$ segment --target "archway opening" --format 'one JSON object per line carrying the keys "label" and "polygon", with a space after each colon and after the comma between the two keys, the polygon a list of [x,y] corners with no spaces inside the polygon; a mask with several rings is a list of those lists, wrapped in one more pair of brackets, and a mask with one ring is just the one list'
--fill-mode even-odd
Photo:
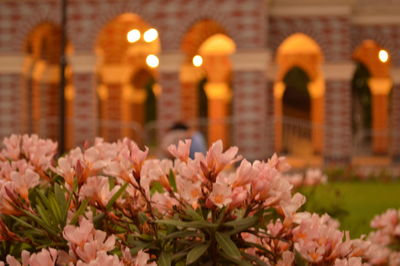
{"label": "archway opening", "polygon": [[300,155],[303,153],[311,153],[312,148],[311,135],[311,127],[308,126],[311,124],[311,98],[308,89],[308,84],[310,79],[306,73],[299,67],[292,67],[286,74],[283,80],[285,85],[285,90],[282,101],[283,117],[283,152],[289,154],[296,155]]}
{"label": "archway opening", "polygon": [[[22,98],[24,99],[22,104],[23,114],[22,118],[24,127],[23,131],[29,133],[34,133],[44,138],[50,138],[54,140],[58,140],[59,130],[59,103],[60,79],[59,58],[61,50],[61,31],[59,27],[49,22],[43,22],[35,27],[29,34],[23,46],[25,56],[23,68],[23,85]],[[65,135],[66,137],[65,148],[71,148],[73,143],[73,104],[74,90],[72,80],[72,72],[71,67],[67,65],[66,72],[66,86],[65,90],[66,112],[66,120]],[[72,45],[67,42],[67,55],[72,53]]]}
{"label": "archway opening", "polygon": [[324,94],[325,90],[323,74],[321,70],[321,66],[323,59],[322,52],[318,44],[308,36],[302,33],[297,33],[290,36],[278,47],[276,59],[278,64],[278,72],[274,87],[275,137],[275,149],[279,152],[284,152],[289,155],[300,156],[312,156],[321,152],[323,147],[324,99]]}
{"label": "archway opening", "polygon": [[156,82],[158,74],[157,69],[159,61],[157,56],[160,51],[160,42],[158,36],[158,31],[136,14],[126,13],[115,18],[105,25],[98,37],[96,47],[98,58],[98,75],[101,82],[97,89],[100,103],[99,122],[100,135],[109,141],[113,141],[122,137],[129,137],[140,143],[144,142],[144,131],[147,124],[153,124],[156,119],[157,98],[160,92],[160,87]]}
{"label": "archway opening", "polygon": [[207,139],[209,144],[219,139],[223,140],[225,146],[230,145],[231,102],[232,92],[230,84],[232,68],[230,59],[230,55],[235,52],[236,46],[232,39],[227,35],[223,27],[214,21],[206,19],[198,22],[190,28],[183,39],[181,48],[185,55],[185,60],[182,66],[181,72],[182,94],[182,110],[184,118],[192,125],[199,130],[203,132]]}
{"label": "archway opening", "polygon": [[378,155],[384,155],[388,153],[390,137],[389,130],[389,99],[392,86],[392,80],[390,76],[390,54],[382,47],[372,40],[365,40],[356,48],[353,54],[353,59],[357,65],[352,82],[352,117],[354,152],[355,156],[365,156],[373,154]]}

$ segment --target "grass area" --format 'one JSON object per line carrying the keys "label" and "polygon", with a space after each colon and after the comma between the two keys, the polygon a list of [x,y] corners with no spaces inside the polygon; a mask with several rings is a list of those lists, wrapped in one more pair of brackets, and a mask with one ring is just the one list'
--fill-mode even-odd
{"label": "grass area", "polygon": [[304,188],[301,192],[305,194],[308,202],[305,206],[306,210],[322,213],[327,212],[341,222],[341,229],[350,231],[352,237],[356,237],[367,233],[371,230],[369,226],[370,221],[374,216],[383,212],[389,208],[400,209],[400,182],[335,182],[313,188]]}

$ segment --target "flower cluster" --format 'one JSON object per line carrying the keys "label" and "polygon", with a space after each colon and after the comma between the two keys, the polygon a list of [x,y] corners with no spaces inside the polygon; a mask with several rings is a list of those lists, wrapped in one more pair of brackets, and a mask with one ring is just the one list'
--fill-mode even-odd
{"label": "flower cluster", "polygon": [[373,218],[371,222],[371,227],[376,230],[369,234],[368,239],[372,244],[371,251],[368,257],[371,264],[378,265],[400,265],[400,249],[398,248],[400,243],[400,210],[389,209],[384,213]]}
{"label": "flower cluster", "polygon": [[[190,140],[180,141],[177,145],[168,147],[175,160],[147,159],[148,149],[141,149],[132,141],[127,138],[111,144],[97,138],[93,145],[84,149],[76,148],[60,158],[55,157],[57,144],[49,140],[42,140],[35,136],[13,136],[4,140],[4,148],[0,154],[0,241],[4,242],[0,250],[0,260],[11,265],[183,265],[187,264],[200,265],[242,264],[247,265],[361,265],[372,262],[371,241],[362,239],[349,239],[348,235],[338,229],[338,223],[327,215],[319,216],[315,214],[297,212],[307,199],[301,194],[292,192],[294,184],[282,174],[290,168],[284,158],[273,155],[269,160],[249,162],[238,155],[238,147],[232,147],[225,151],[221,141],[214,143],[205,155],[198,153],[194,159],[189,158]],[[311,185],[325,181],[321,172],[314,170],[308,172],[301,182]],[[391,253],[391,261],[399,258]]]}

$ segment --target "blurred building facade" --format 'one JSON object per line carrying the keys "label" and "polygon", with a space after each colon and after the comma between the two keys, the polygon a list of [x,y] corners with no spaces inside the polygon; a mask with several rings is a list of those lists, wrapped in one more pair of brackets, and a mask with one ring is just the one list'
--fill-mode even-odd
{"label": "blurred building facade", "polygon": [[[246,158],[262,160],[276,151],[297,158],[313,158],[325,162],[347,162],[364,155],[383,156],[395,162],[400,160],[400,19],[400,1],[392,0],[375,1],[369,0],[167,0],[70,0],[68,4],[68,53],[67,83],[65,95],[67,119],[66,131],[68,147],[81,144],[98,136],[111,141],[127,136],[135,139],[142,144],[153,145],[175,121],[185,121],[205,134],[209,143],[222,138],[227,145],[237,145]],[[43,137],[57,139],[59,86],[60,23],[60,2],[55,0],[0,0],[0,137],[14,133],[36,133]]]}

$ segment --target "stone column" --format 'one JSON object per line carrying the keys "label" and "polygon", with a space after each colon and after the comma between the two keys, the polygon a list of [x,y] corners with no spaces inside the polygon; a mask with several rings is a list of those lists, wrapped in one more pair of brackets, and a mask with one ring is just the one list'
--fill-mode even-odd
{"label": "stone column", "polygon": [[391,112],[391,140],[390,145],[391,149],[390,150],[393,162],[397,164],[400,164],[400,80],[395,80],[395,84],[394,84],[392,93]]}
{"label": "stone column", "polygon": [[23,82],[22,71],[24,64],[24,57],[19,55],[0,55],[0,133],[0,143],[4,137],[7,137],[11,134],[27,133],[26,119],[28,111],[26,107],[26,102],[27,96],[24,90]]}
{"label": "stone column", "polygon": [[181,94],[180,87],[179,72],[182,61],[182,54],[177,51],[167,51],[160,54],[160,62],[158,83],[161,88],[161,92],[158,98],[157,107],[157,119],[158,135],[160,139],[166,131],[173,123],[182,119],[181,112]]}
{"label": "stone column", "polygon": [[209,145],[218,140],[222,140],[226,149],[230,146],[230,126],[227,119],[229,116],[229,105],[231,98],[231,90],[229,87],[229,77],[232,68],[228,54],[210,54],[208,55],[204,55],[204,68],[207,74],[208,81],[207,82],[205,88],[208,100],[208,139]]}
{"label": "stone column", "polygon": [[193,66],[192,64],[186,63],[182,66],[180,74],[181,90],[181,105],[182,109],[181,110],[183,119],[187,121],[194,121],[198,119],[198,111],[199,105],[198,100],[198,84],[202,76],[203,72],[201,68]]}
{"label": "stone column", "polygon": [[267,92],[267,87],[266,72],[269,61],[269,56],[268,52],[264,50],[250,52],[246,51],[238,51],[232,55],[233,71],[233,107],[234,127],[233,144],[238,146],[242,155],[249,160],[265,159],[273,154],[273,124],[271,119],[267,119],[267,106],[271,101],[267,98],[273,94]]}
{"label": "stone column", "polygon": [[368,84],[371,90],[372,98],[372,128],[373,132],[372,141],[372,149],[375,154],[385,154],[388,152],[389,138],[388,131],[389,133],[389,119],[388,96],[392,86],[392,81],[388,78],[372,78],[368,80]]}
{"label": "stone column", "polygon": [[74,89],[73,108],[74,112],[72,121],[74,130],[74,146],[79,145],[83,145],[85,141],[93,141],[98,134],[97,119],[97,103],[96,86],[95,69],[96,59],[94,54],[76,54],[70,57],[70,61],[73,73],[73,85]]}
{"label": "stone column", "polygon": [[58,141],[59,131],[59,75],[60,71],[58,65],[48,64],[44,61],[40,61],[35,64],[33,71],[32,101],[33,125],[33,132],[44,138],[49,138],[55,141]]}
{"label": "stone column", "polygon": [[284,82],[280,81],[275,83],[273,88],[274,92],[274,111],[275,139],[275,151],[279,153],[280,152],[282,151],[283,139],[283,127],[282,123],[283,115],[282,98],[285,90],[285,86]]}
{"label": "stone column", "polygon": [[311,100],[311,112],[312,132],[311,136],[313,151],[318,154],[321,154],[323,147],[324,125],[324,98],[325,88],[323,79],[320,73],[319,76],[308,84],[308,90],[310,94]]}
{"label": "stone column", "polygon": [[343,80],[328,80],[326,81],[325,102],[325,118],[324,159],[327,164],[346,164],[350,162],[351,158],[352,145],[351,120],[351,85],[349,81]]}

